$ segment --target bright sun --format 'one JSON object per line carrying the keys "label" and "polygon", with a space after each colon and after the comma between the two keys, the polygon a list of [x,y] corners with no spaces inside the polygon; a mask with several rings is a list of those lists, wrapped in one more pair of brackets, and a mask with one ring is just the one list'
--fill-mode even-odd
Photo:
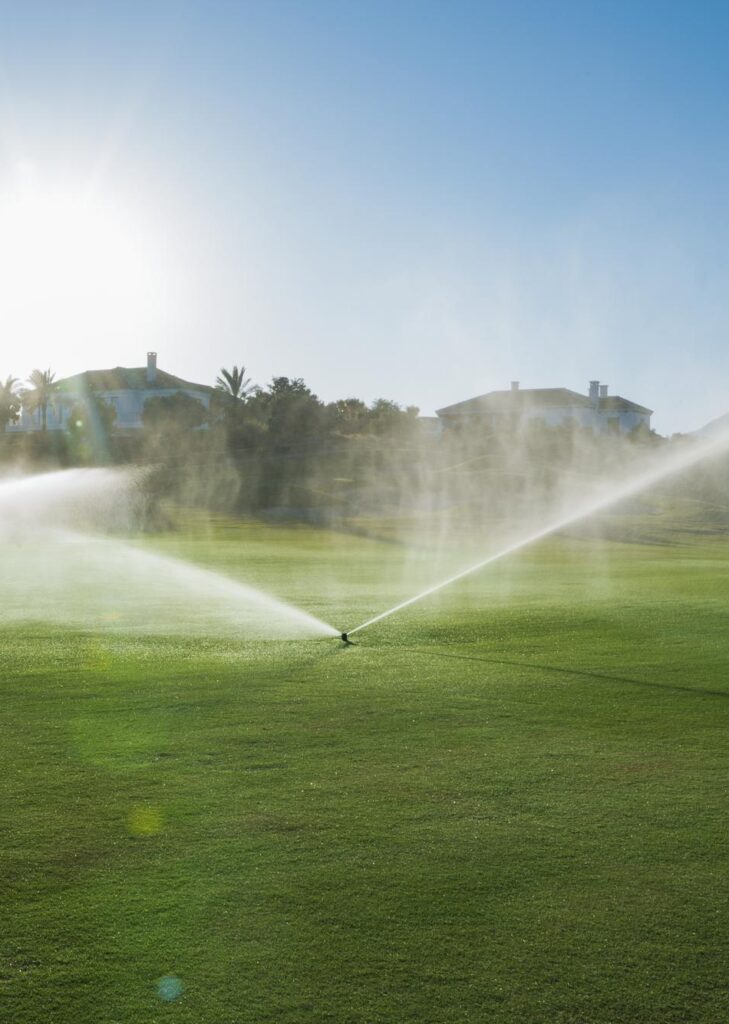
{"label": "bright sun", "polygon": [[63,186],[43,186],[33,181],[0,190],[0,278],[4,300],[0,306],[0,336],[19,344],[44,340],[50,350],[57,342],[67,346],[102,335],[137,329],[158,309],[163,275],[148,234],[117,202],[93,190]]}

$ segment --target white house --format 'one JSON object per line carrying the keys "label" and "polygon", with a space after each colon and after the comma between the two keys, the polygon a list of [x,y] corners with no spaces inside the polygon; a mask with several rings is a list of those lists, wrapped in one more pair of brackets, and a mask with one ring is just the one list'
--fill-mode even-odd
{"label": "white house", "polygon": [[[142,413],[147,399],[155,397],[166,397],[180,393],[187,394],[208,408],[215,389],[209,386],[191,383],[157,368],[157,353],[148,351],[146,367],[131,368],[121,367],[105,370],[91,370],[60,380],[48,405],[46,428],[50,431],[64,430],[68,428],[70,414],[75,405],[82,404],[91,396],[102,399],[113,406],[116,414],[113,429],[115,433],[140,429],[143,425]],[[7,432],[31,432],[41,430],[41,413],[39,409],[32,410],[24,405],[17,423],[8,425]]]}
{"label": "white house", "polygon": [[596,433],[608,433],[627,434],[638,428],[650,430],[650,420],[653,410],[618,396],[608,396],[608,386],[597,381],[590,381],[587,396],[565,388],[521,389],[518,381],[513,381],[509,390],[492,392],[437,410],[437,414],[446,430],[469,428],[490,432],[497,432],[536,423],[554,427],[569,424],[590,429]]}

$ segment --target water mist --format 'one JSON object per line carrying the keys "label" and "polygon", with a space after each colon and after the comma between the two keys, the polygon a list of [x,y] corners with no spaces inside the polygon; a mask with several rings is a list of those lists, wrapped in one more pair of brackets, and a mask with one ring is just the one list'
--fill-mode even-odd
{"label": "water mist", "polygon": [[106,527],[127,528],[137,515],[140,491],[133,476],[122,471],[77,469],[6,480],[0,483],[0,545],[2,549],[4,594],[0,614],[0,624],[22,621],[43,621],[97,630],[196,635],[225,635],[246,639],[323,637],[339,636],[339,632],[317,618],[265,592],[227,576],[169,556],[154,553],[101,532]]}
{"label": "water mist", "polygon": [[424,589],[411,597],[376,615],[341,635],[341,639],[348,643],[352,635],[387,618],[506,557],[544,538],[640,493],[653,485],[687,470],[701,462],[726,451],[729,447],[729,430],[655,457],[643,460],[626,478],[603,481],[592,487],[578,498],[565,499],[560,509],[539,526],[514,537],[498,550]]}

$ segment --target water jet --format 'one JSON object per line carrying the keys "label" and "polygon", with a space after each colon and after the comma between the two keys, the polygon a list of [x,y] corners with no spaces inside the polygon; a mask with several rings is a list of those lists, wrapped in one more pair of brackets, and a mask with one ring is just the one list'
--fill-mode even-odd
{"label": "water jet", "polygon": [[651,486],[692,467],[703,460],[724,453],[729,447],[729,430],[657,460],[653,460],[622,482],[618,480],[604,481],[588,497],[568,511],[566,508],[543,526],[515,539],[496,552],[464,568],[342,634],[347,637],[385,619],[500,560],[525,548],[559,531],[640,493]]}
{"label": "water jet", "polygon": [[102,532],[110,527],[126,531],[134,524],[134,481],[122,470],[73,469],[0,481],[0,556],[2,560],[4,594],[0,612],[0,627],[17,622],[43,621],[104,632],[162,633],[254,639],[294,639],[310,637],[340,637],[340,632],[304,610],[231,576],[177,557],[151,550],[145,541],[128,541]]}

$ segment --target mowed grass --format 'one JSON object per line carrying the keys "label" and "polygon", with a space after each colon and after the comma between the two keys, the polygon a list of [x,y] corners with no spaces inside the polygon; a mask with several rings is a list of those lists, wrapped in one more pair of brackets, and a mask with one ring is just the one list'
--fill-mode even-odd
{"label": "mowed grass", "polygon": [[[729,539],[681,536],[680,543],[648,545],[553,539],[357,635],[353,648],[332,640],[250,643],[206,636],[135,636],[30,625],[2,632],[0,794],[3,833],[0,1020],[25,1024],[132,1024],[136,1022],[508,1022],[652,1024],[729,1021],[726,969],[729,951]],[[223,524],[144,542],[264,585],[345,629],[408,595],[436,566],[426,551],[323,531]]]}

